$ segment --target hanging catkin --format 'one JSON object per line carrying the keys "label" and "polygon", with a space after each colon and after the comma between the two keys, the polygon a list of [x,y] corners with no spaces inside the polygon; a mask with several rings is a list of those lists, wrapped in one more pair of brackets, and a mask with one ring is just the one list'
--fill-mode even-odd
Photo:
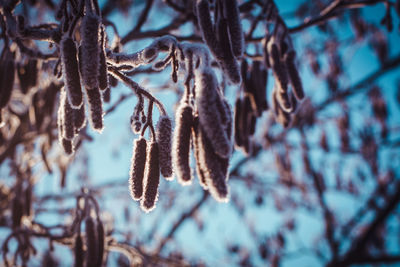
{"label": "hanging catkin", "polygon": [[101,267],[103,262],[104,252],[105,240],[105,236],[104,227],[102,222],[99,218],[97,221],[97,225],[96,229],[97,231],[98,249],[97,254],[98,258],[97,259],[97,263],[95,266]]}
{"label": "hanging catkin", "polygon": [[172,126],[172,122],[168,116],[161,116],[157,124],[156,129],[156,138],[158,142],[159,146],[159,151],[160,151],[159,155],[160,169],[162,175],[168,180],[173,178],[172,174],[173,172],[172,168],[171,153],[171,144]]}
{"label": "hanging catkin", "polygon": [[179,183],[184,185],[191,182],[191,170],[189,165],[190,151],[190,144],[191,128],[193,124],[193,111],[192,107],[185,103],[181,103],[176,112],[176,125],[174,133],[172,154],[173,162],[174,169]]}
{"label": "hanging catkin", "polygon": [[103,129],[103,116],[102,99],[100,91],[98,88],[93,88],[95,89],[86,90],[86,93],[89,106],[90,116],[89,116],[92,128],[97,131],[101,132]]}
{"label": "hanging catkin", "polygon": [[85,224],[86,244],[87,251],[86,254],[86,266],[89,267],[93,266],[93,265],[97,260],[97,252],[98,254],[97,247],[98,247],[96,235],[95,223],[92,217],[88,216],[85,220]]}
{"label": "hanging catkin", "polygon": [[141,200],[141,207],[145,212],[149,212],[154,209],[158,196],[158,190],[160,174],[159,163],[159,147],[157,142],[152,142],[148,150],[145,170],[144,179],[144,194]]}
{"label": "hanging catkin", "polygon": [[74,250],[74,256],[75,260],[74,263],[74,267],[83,267],[84,261],[84,255],[82,238],[80,232],[76,235],[75,239]]}
{"label": "hanging catkin", "polygon": [[75,133],[75,129],[74,124],[75,124],[74,119],[74,110],[71,106],[66,96],[66,91],[62,89],[60,97],[62,97],[63,111],[63,136],[65,139],[72,140],[74,137]]}
{"label": "hanging catkin", "polygon": [[98,16],[90,12],[87,12],[82,19],[80,32],[82,40],[80,49],[81,54],[80,56],[81,72],[83,83],[85,87],[88,91],[99,88],[99,75],[100,55],[99,38],[99,34],[100,20]]}
{"label": "hanging catkin", "polygon": [[105,29],[103,25],[101,25],[100,28],[100,44],[99,51],[100,49],[99,57],[100,55],[99,64],[99,86],[101,90],[105,90],[109,88],[108,72],[107,68],[106,55],[105,51],[106,41],[106,34]]}
{"label": "hanging catkin", "polygon": [[199,182],[199,183],[203,188],[204,190],[208,190],[207,182],[205,176],[201,162],[200,153],[201,146],[199,137],[198,132],[199,122],[198,117],[195,117],[193,121],[192,132],[192,142],[195,160],[196,160],[196,171]]}
{"label": "hanging catkin", "polygon": [[196,71],[195,75],[196,95],[196,103],[198,110],[199,121],[211,142],[212,146],[216,153],[222,157],[229,157],[231,150],[231,141],[228,137],[223,125],[221,114],[218,110],[217,106],[217,102],[220,101],[218,93],[218,86],[216,77],[212,70],[203,69],[199,71]]}
{"label": "hanging catkin", "polygon": [[3,59],[0,63],[0,109],[5,107],[8,103],[10,99],[12,93],[14,82],[15,73],[13,53],[7,48],[4,48],[1,57]]}
{"label": "hanging catkin", "polygon": [[84,126],[85,128],[86,123],[85,108],[85,104],[82,104],[80,108],[78,109],[74,109],[74,125],[76,133],[80,131]]}
{"label": "hanging catkin", "polygon": [[297,70],[295,63],[296,54],[294,50],[291,50],[286,53],[285,58],[285,64],[287,68],[289,78],[293,88],[293,91],[295,95],[298,100],[302,100],[304,97],[304,93],[301,79]]}
{"label": "hanging catkin", "polygon": [[133,153],[131,161],[130,175],[129,180],[129,185],[131,196],[134,200],[140,200],[143,194],[143,180],[146,161],[146,152],[147,144],[145,139],[142,136],[141,138],[134,140]]}
{"label": "hanging catkin", "polygon": [[224,15],[227,19],[228,24],[229,28],[229,35],[233,53],[235,57],[242,57],[244,49],[244,37],[242,29],[239,11],[238,5],[236,0],[223,0],[223,7]]}
{"label": "hanging catkin", "polygon": [[66,36],[62,39],[60,44],[61,48],[61,58],[62,70],[64,81],[65,86],[67,93],[68,99],[71,107],[77,109],[82,105],[83,101],[83,97],[81,88],[79,70],[78,66],[77,53],[76,45],[74,41],[71,37]]}

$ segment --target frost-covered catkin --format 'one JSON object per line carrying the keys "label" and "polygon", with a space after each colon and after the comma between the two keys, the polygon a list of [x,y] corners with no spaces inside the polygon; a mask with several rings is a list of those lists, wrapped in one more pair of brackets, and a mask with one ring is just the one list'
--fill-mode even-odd
{"label": "frost-covered catkin", "polygon": [[144,194],[140,204],[143,211],[148,212],[154,209],[158,196],[158,190],[160,174],[159,163],[159,148],[158,143],[152,142],[149,147],[147,156],[145,172],[144,177]]}
{"label": "frost-covered catkin", "polygon": [[143,194],[143,180],[145,168],[146,160],[146,152],[147,144],[145,139],[142,136],[141,138],[134,140],[133,155],[132,154],[130,173],[129,182],[129,186],[131,197],[135,200],[140,200]]}
{"label": "frost-covered catkin", "polygon": [[103,129],[103,114],[102,99],[100,91],[98,88],[93,88],[95,89],[86,90],[87,97],[89,106],[90,116],[89,116],[92,128],[97,131],[101,132]]}
{"label": "frost-covered catkin", "polygon": [[198,130],[199,124],[198,117],[193,118],[192,136],[192,140],[194,156],[196,161],[196,170],[197,176],[199,180],[199,184],[203,187],[204,190],[208,190],[207,182],[205,176],[201,162],[200,153],[201,145],[199,140]]}
{"label": "frost-covered catkin", "polygon": [[75,238],[74,251],[74,256],[75,260],[74,263],[74,267],[83,267],[84,259],[83,242],[80,234],[79,232]]}
{"label": "frost-covered catkin", "polygon": [[191,170],[189,165],[190,151],[190,146],[191,128],[193,124],[193,111],[192,107],[187,104],[183,103],[178,108],[176,112],[176,126],[174,132],[172,155],[174,169],[179,183],[184,185],[191,182]]}
{"label": "frost-covered catkin", "polygon": [[61,143],[65,153],[69,155],[73,154],[74,152],[74,146],[72,142],[72,140],[67,140],[69,139],[62,138]]}
{"label": "frost-covered catkin", "polygon": [[101,90],[105,90],[109,88],[109,84],[107,66],[105,49],[106,41],[106,33],[103,25],[100,28],[100,44],[99,51],[100,49],[99,57],[100,55],[99,62],[99,86]]}
{"label": "frost-covered catkin", "polygon": [[[200,124],[197,130],[199,150],[199,157],[200,165],[206,180],[206,183],[211,194],[217,201],[223,202],[227,202],[229,199],[229,190],[228,186],[226,182],[227,178],[227,173],[226,171],[228,166],[226,164],[222,164],[221,158],[215,154],[213,147],[205,132],[202,128]],[[223,162],[225,163],[227,159],[224,159]]]}
{"label": "frost-covered catkin", "polygon": [[75,129],[74,124],[75,124],[74,117],[74,110],[71,106],[66,96],[66,91],[62,90],[60,97],[62,97],[63,111],[63,136],[65,139],[72,140],[74,137],[75,133]]}
{"label": "frost-covered catkin", "polygon": [[211,142],[212,146],[216,153],[222,157],[228,157],[231,152],[231,142],[223,126],[221,115],[217,107],[217,102],[220,101],[218,93],[218,86],[216,77],[212,70],[203,69],[199,71],[196,71],[195,75],[196,95],[196,102],[198,109],[199,121]]}
{"label": "frost-covered catkin", "polygon": [[85,224],[86,244],[87,251],[86,254],[86,266],[89,267],[93,266],[93,265],[97,260],[97,254],[98,252],[97,247],[98,247],[96,235],[95,222],[92,217],[88,216],[85,220]]}
{"label": "frost-covered catkin", "polygon": [[81,43],[81,55],[80,59],[81,69],[81,73],[84,86],[89,91],[93,89],[98,89],[99,85],[99,75],[100,55],[99,38],[99,34],[100,20],[98,16],[92,13],[88,12],[82,19],[80,32],[82,40]]}
{"label": "frost-covered catkin", "polygon": [[304,93],[301,79],[297,70],[295,63],[296,54],[294,50],[290,50],[285,56],[285,62],[287,69],[289,78],[293,88],[293,91],[295,95],[298,100],[302,100],[304,97]]}
{"label": "frost-covered catkin", "polygon": [[242,29],[239,11],[238,5],[236,0],[231,0],[229,1],[224,1],[224,15],[227,19],[229,27],[229,32],[232,49],[233,53],[235,57],[240,57],[243,55],[244,47],[244,37]]}
{"label": "frost-covered catkin", "polygon": [[61,55],[62,72],[63,74],[64,82],[69,102],[72,108],[78,108],[82,105],[83,101],[83,96],[80,82],[80,78],[78,65],[77,52],[76,45],[74,41],[71,37],[64,37],[61,41],[61,51],[60,49]]}
{"label": "frost-covered catkin", "polygon": [[161,116],[157,124],[156,129],[156,138],[158,142],[159,146],[159,155],[160,169],[161,173],[167,180],[171,180],[173,178],[172,174],[173,172],[172,168],[171,151],[171,146],[172,126],[172,122],[168,116]]}

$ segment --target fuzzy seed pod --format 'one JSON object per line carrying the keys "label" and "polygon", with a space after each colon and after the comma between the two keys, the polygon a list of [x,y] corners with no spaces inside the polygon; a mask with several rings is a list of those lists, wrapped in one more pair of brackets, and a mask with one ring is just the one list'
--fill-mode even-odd
{"label": "fuzzy seed pod", "polygon": [[179,183],[184,184],[182,185],[190,184],[192,179],[191,175],[191,171],[189,163],[190,153],[190,138],[191,128],[193,124],[193,111],[192,107],[187,104],[183,103],[177,108],[176,114],[176,127],[174,133],[172,155],[174,169]]}
{"label": "fuzzy seed pod", "polygon": [[83,101],[83,96],[81,87],[77,56],[77,51],[76,46],[74,40],[70,37],[66,37],[62,39],[60,46],[62,70],[63,74],[65,87],[67,92],[69,102],[72,107],[76,109],[82,105]]}
{"label": "fuzzy seed pod", "polygon": [[98,247],[97,256],[98,254],[97,264],[94,266],[98,266],[101,267],[103,262],[104,253],[105,239],[105,235],[103,223],[102,224],[101,220],[97,220],[97,231]]}
{"label": "fuzzy seed pod", "polygon": [[199,122],[198,117],[195,117],[193,122],[192,131],[192,142],[195,160],[196,160],[196,170],[197,176],[199,180],[199,184],[203,187],[204,190],[208,190],[207,180],[206,179],[202,164],[201,163],[200,153],[201,145],[198,133]]}
{"label": "fuzzy seed pod", "polygon": [[62,101],[63,107],[63,136],[65,139],[72,140],[74,137],[75,133],[75,129],[74,124],[75,124],[74,117],[74,110],[71,106],[66,96],[66,94],[65,90],[62,90],[60,97],[63,98],[59,101]]}
{"label": "fuzzy seed pod", "polygon": [[109,88],[109,84],[107,66],[105,49],[106,43],[106,33],[103,25],[100,28],[100,44],[99,51],[100,49],[99,57],[100,55],[99,64],[99,86],[101,90],[105,90]]}
{"label": "fuzzy seed pod", "polygon": [[298,100],[302,100],[304,97],[304,92],[301,79],[295,65],[295,59],[296,55],[295,51],[291,50],[287,53],[286,52],[285,60],[285,64],[287,68],[289,78],[293,88],[293,91],[295,95]]}
{"label": "fuzzy seed pod", "polygon": [[97,131],[100,132],[102,131],[104,126],[103,123],[103,111],[101,94],[99,89],[97,88],[93,88],[95,89],[86,90],[86,93],[89,106],[90,116],[89,116],[92,128]]}
{"label": "fuzzy seed pod", "polygon": [[131,161],[130,175],[129,180],[129,185],[131,196],[134,200],[140,200],[143,194],[143,180],[145,168],[146,158],[146,150],[147,144],[145,139],[142,136],[141,138],[134,140],[134,144],[133,153]]}
{"label": "fuzzy seed pod", "polygon": [[37,59],[29,59],[27,63],[24,65],[18,65],[17,72],[19,80],[20,88],[23,94],[26,94],[29,90],[31,88],[36,86],[37,82],[38,74],[38,70],[37,63],[38,63]]}
{"label": "fuzzy seed pod", "polygon": [[238,5],[236,0],[232,0],[228,1],[223,1],[224,15],[227,19],[228,24],[229,28],[229,34],[232,50],[235,57],[242,57],[244,49],[244,37],[242,29]]}
{"label": "fuzzy seed pod", "polygon": [[99,85],[100,54],[99,39],[99,34],[100,20],[98,16],[94,14],[90,13],[86,13],[82,19],[80,32],[82,40],[80,49],[81,49],[80,61],[81,67],[81,73],[84,86],[89,91],[93,89],[98,89]]}
{"label": "fuzzy seed pod", "polygon": [[12,93],[14,82],[15,73],[13,53],[8,49],[4,49],[2,54],[0,58],[4,59],[0,63],[0,109],[5,107],[8,103],[10,99]]}
{"label": "fuzzy seed pod", "polygon": [[74,263],[74,267],[83,267],[84,261],[84,255],[82,238],[80,234],[81,233],[78,233],[75,239],[74,250],[74,256],[75,260]]}
{"label": "fuzzy seed pod", "polygon": [[217,91],[218,87],[217,80],[212,70],[204,69],[200,71],[196,71],[195,76],[196,103],[198,110],[200,124],[201,124],[208,137],[211,141],[213,147],[216,153],[222,157],[228,157],[231,152],[231,142],[223,126],[221,115],[218,111],[217,102],[220,101],[220,97]]}
{"label": "fuzzy seed pod", "polygon": [[144,190],[144,194],[140,204],[143,211],[148,212],[154,209],[158,198],[158,190],[160,174],[159,161],[159,148],[158,143],[152,142],[149,147],[147,156],[145,172],[144,177],[144,183],[145,185]]}
{"label": "fuzzy seed pod", "polygon": [[97,253],[99,252],[97,251],[98,245],[96,235],[95,222],[92,217],[87,217],[85,220],[85,224],[86,244],[87,249],[86,256],[86,266],[89,267],[93,266],[94,263],[97,262],[98,257]]}
{"label": "fuzzy seed pod", "polygon": [[78,133],[84,126],[85,128],[86,122],[85,110],[85,106],[83,103],[79,109],[75,109],[73,110],[74,114],[73,113],[74,119],[74,125],[76,133]]}
{"label": "fuzzy seed pod", "polygon": [[165,179],[169,180],[173,179],[172,173],[173,173],[172,167],[171,154],[171,144],[172,126],[172,122],[168,116],[161,116],[157,124],[156,129],[156,138],[158,142],[159,146],[160,154],[159,158],[160,168],[161,173]]}
{"label": "fuzzy seed pod", "polygon": [[198,141],[199,151],[200,166],[203,172],[209,190],[212,196],[218,201],[223,202],[227,202],[229,199],[229,190],[228,186],[226,182],[227,178],[227,169],[228,165],[227,163],[228,159],[224,158],[224,159],[215,154],[213,147],[205,132],[202,128],[201,124],[199,124],[197,130]]}
{"label": "fuzzy seed pod", "polygon": [[287,88],[288,82],[287,72],[284,64],[281,62],[279,49],[277,45],[274,42],[270,41],[272,43],[268,45],[269,51],[270,60],[276,81],[277,85],[279,85],[279,91],[287,92]]}
{"label": "fuzzy seed pod", "polygon": [[213,30],[214,27],[211,19],[210,12],[209,1],[207,0],[197,0],[197,4],[196,6],[197,12],[197,16],[200,29],[202,33],[202,37],[204,41],[207,45],[215,57],[220,60],[223,58],[223,54],[221,50],[215,33]]}

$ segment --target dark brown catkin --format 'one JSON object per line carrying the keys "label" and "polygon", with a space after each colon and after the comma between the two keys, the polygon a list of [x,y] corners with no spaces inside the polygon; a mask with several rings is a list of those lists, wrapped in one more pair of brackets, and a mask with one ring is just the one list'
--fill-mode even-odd
{"label": "dark brown catkin", "polygon": [[152,142],[149,147],[148,152],[144,177],[144,194],[140,204],[143,211],[148,212],[154,209],[157,201],[158,195],[158,190],[160,174],[159,163],[159,148],[158,143]]}
{"label": "dark brown catkin", "polygon": [[192,107],[187,104],[183,103],[177,108],[176,114],[176,126],[174,131],[172,155],[173,164],[176,175],[179,183],[184,185],[190,183],[192,179],[191,175],[191,171],[189,163],[190,153],[190,146],[191,128],[193,124],[193,111]]}
{"label": "dark brown catkin", "polygon": [[71,140],[70,140],[63,138],[62,137],[61,143],[65,153],[69,155],[73,154],[74,152],[74,146]]}
{"label": "dark brown catkin", "polygon": [[86,266],[88,267],[92,267],[97,261],[98,256],[97,253],[98,253],[97,249],[98,245],[96,235],[95,222],[93,218],[89,216],[85,220],[85,224],[86,244],[86,249],[87,247],[86,256]]}
{"label": "dark brown catkin", "polygon": [[217,107],[217,102],[220,101],[218,93],[218,83],[214,73],[210,70],[206,69],[199,70],[201,71],[196,71],[195,75],[196,103],[198,110],[199,121],[211,142],[216,153],[222,157],[229,157],[231,150],[231,141],[228,137],[223,125],[222,119]]}
{"label": "dark brown catkin", "polygon": [[75,238],[74,251],[74,257],[75,259],[74,263],[74,267],[83,267],[84,261],[84,255],[82,238],[80,234],[81,233],[78,233]]}
{"label": "dark brown catkin", "polygon": [[201,146],[199,143],[199,139],[198,130],[199,124],[198,117],[195,117],[194,120],[192,130],[192,142],[195,160],[196,162],[196,172],[198,177],[199,183],[203,188],[204,190],[208,190],[208,187],[204,172],[201,164],[200,153]]}
{"label": "dark brown catkin", "polygon": [[233,53],[235,57],[242,57],[244,50],[244,37],[242,29],[239,10],[238,5],[236,0],[225,0],[223,5],[224,9],[224,15],[227,19],[228,24],[229,28],[229,35]]}
{"label": "dark brown catkin", "polygon": [[108,89],[109,85],[108,75],[106,57],[105,49],[106,43],[106,34],[105,29],[103,25],[101,25],[100,28],[100,48],[99,46],[100,51],[99,56],[100,56],[99,63],[99,86],[101,90],[104,90]]}
{"label": "dark brown catkin", "polygon": [[288,92],[287,91],[288,79],[287,75],[287,71],[284,64],[283,63],[280,58],[280,52],[278,46],[274,43],[268,45],[269,49],[270,62],[272,65],[273,72],[280,91]]}
{"label": "dark brown catkin", "polygon": [[171,148],[172,122],[168,116],[161,116],[157,124],[156,129],[156,138],[158,142],[160,151],[159,156],[160,170],[165,179],[169,180],[173,179],[172,161],[171,158]]}
{"label": "dark brown catkin", "polygon": [[77,52],[76,45],[74,41],[71,37],[64,37],[61,41],[60,46],[62,70],[64,81],[65,86],[67,93],[68,99],[71,106],[76,109],[82,105],[83,101],[83,96],[80,81],[79,69],[78,65]]}
{"label": "dark brown catkin", "polygon": [[293,91],[295,95],[298,100],[302,100],[304,97],[304,92],[301,79],[297,70],[295,63],[296,54],[294,50],[290,50],[287,54],[286,52],[285,60],[285,64],[287,68],[289,78],[293,88]]}
{"label": "dark brown catkin", "polygon": [[102,222],[99,218],[97,221],[97,229],[98,249],[97,256],[98,254],[97,263],[95,266],[101,267],[103,262],[104,252],[105,240],[105,236],[104,227]]}
{"label": "dark brown catkin", "polygon": [[99,34],[100,20],[98,16],[92,13],[88,12],[82,19],[80,32],[82,40],[81,41],[81,48],[80,46],[81,54],[80,60],[81,68],[81,72],[82,78],[84,85],[87,90],[98,89],[99,85],[99,71],[100,59]]}
{"label": "dark brown catkin", "polygon": [[242,109],[243,101],[239,96],[236,100],[235,104],[234,119],[234,125],[235,129],[234,134],[235,142],[236,146],[241,147],[243,143],[241,129],[241,125]]}
{"label": "dark brown catkin", "polygon": [[74,117],[74,110],[71,106],[65,94],[66,94],[65,90],[62,90],[61,95],[63,98],[62,102],[64,107],[63,108],[63,129],[64,133],[63,137],[66,139],[71,140],[74,138],[75,133],[75,129],[74,124],[75,124]]}
{"label": "dark brown catkin", "polygon": [[15,73],[14,62],[13,53],[8,49],[4,49],[3,52],[2,56],[3,60],[0,64],[1,67],[0,72],[0,109],[5,107],[8,103],[10,99],[12,93],[14,82]]}
{"label": "dark brown catkin", "polygon": [[143,194],[143,180],[145,168],[146,160],[146,151],[147,145],[146,141],[142,136],[138,139],[134,140],[133,150],[133,154],[131,160],[131,164],[129,180],[129,186],[131,197],[135,200],[140,200]]}
{"label": "dark brown catkin", "polygon": [[104,126],[103,123],[103,114],[102,99],[100,91],[98,88],[93,88],[95,89],[86,90],[87,100],[88,98],[89,110],[90,116],[89,116],[92,128],[97,131],[100,132],[102,131]]}

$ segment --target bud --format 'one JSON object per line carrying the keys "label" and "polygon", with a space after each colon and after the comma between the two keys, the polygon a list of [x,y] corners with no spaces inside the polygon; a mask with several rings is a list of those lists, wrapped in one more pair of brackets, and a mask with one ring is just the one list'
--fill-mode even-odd
{"label": "bud", "polygon": [[231,142],[223,126],[221,115],[217,107],[217,102],[220,101],[220,97],[217,91],[218,87],[217,80],[212,70],[204,69],[200,71],[196,71],[195,76],[196,104],[198,109],[199,121],[211,142],[212,145],[216,153],[222,157],[228,157],[231,152]]}
{"label": "bud", "polygon": [[131,161],[130,175],[129,180],[129,185],[131,196],[135,201],[141,199],[143,192],[143,180],[145,168],[146,158],[146,148],[147,146],[146,141],[142,136],[141,138],[134,140],[134,144],[133,153]]}
{"label": "bud", "polygon": [[64,37],[61,41],[60,47],[61,57],[62,70],[63,74],[65,87],[67,92],[69,102],[72,108],[78,108],[82,105],[83,101],[83,97],[81,88],[79,70],[77,56],[77,51],[76,46],[74,40],[70,37]]}
{"label": "bud", "polygon": [[173,179],[172,173],[173,173],[172,169],[171,154],[171,145],[172,123],[168,116],[161,116],[157,124],[156,129],[156,138],[158,142],[159,146],[160,153],[159,157],[160,169],[162,175],[168,180]]}
{"label": "bud", "polygon": [[80,49],[81,55],[80,54],[81,73],[84,86],[89,91],[93,89],[98,89],[99,85],[99,73],[100,59],[99,34],[100,20],[98,16],[89,12],[88,11],[82,19],[80,32],[82,40]]}
{"label": "bud", "polygon": [[86,266],[88,267],[93,266],[93,263],[97,262],[98,254],[97,256],[98,251],[97,250],[98,244],[96,238],[95,222],[94,222],[93,218],[89,216],[85,220],[86,245],[87,250],[86,253]]}
{"label": "bud", "polygon": [[75,257],[74,267],[83,267],[84,259],[84,255],[82,238],[80,234],[81,233],[78,233],[75,239],[74,250],[74,259]]}
{"label": "bud", "polygon": [[295,60],[296,54],[294,50],[291,50],[286,54],[285,59],[285,64],[287,68],[288,75],[293,88],[293,91],[295,95],[298,100],[302,100],[304,97],[304,93],[302,83],[299,74],[295,65]]}
{"label": "bud", "polygon": [[[103,25],[101,26],[100,27],[100,44],[99,51],[100,49],[99,57],[100,55],[99,64],[99,86],[101,90],[105,90],[108,89],[109,85],[108,75],[106,57],[105,49],[106,43],[106,33]],[[94,1],[97,2],[97,1],[98,0]]]}
{"label": "bud", "polygon": [[92,128],[97,131],[100,132],[102,131],[104,126],[103,123],[103,111],[101,94],[99,89],[97,88],[92,88],[94,89],[86,90],[86,93],[89,106],[90,116],[89,116]]}
{"label": "bud", "polygon": [[147,156],[146,161],[146,165],[144,177],[144,185],[145,183],[144,191],[144,195],[141,201],[141,207],[145,212],[149,212],[155,208],[155,203],[157,202],[160,171],[159,166],[159,148],[158,143],[152,142],[149,147]]}
{"label": "bud", "polygon": [[176,114],[176,127],[174,133],[172,154],[174,169],[178,179],[179,183],[185,185],[191,183],[191,170],[189,165],[190,151],[190,138],[191,128],[193,124],[193,112],[192,107],[187,104],[183,103],[178,107]]}

